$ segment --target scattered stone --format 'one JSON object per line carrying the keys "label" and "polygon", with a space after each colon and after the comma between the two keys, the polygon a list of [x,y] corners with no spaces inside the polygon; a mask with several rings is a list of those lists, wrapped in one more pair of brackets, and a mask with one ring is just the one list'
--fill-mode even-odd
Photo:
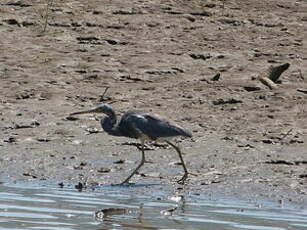
{"label": "scattered stone", "polygon": [[70,121],[74,121],[79,120],[79,118],[72,116],[67,116],[69,117],[65,117],[64,120]]}
{"label": "scattered stone", "polygon": [[296,144],[294,143],[300,144],[304,143],[304,140],[300,139],[292,139],[288,142],[291,144]]}
{"label": "scattered stone", "polygon": [[88,164],[85,162],[79,162],[81,163],[77,166],[73,166],[74,169],[77,170],[83,170],[83,168]]}
{"label": "scattered stone", "polygon": [[32,98],[34,95],[34,93],[32,92],[25,91],[20,93],[19,92],[16,96],[16,99],[19,100]]}
{"label": "scattered stone", "polygon": [[123,75],[119,77],[123,80],[130,80],[135,82],[140,81],[146,81],[144,79],[137,77],[132,77],[129,75]]}
{"label": "scattered stone", "polygon": [[197,59],[206,60],[212,58],[212,55],[210,53],[202,54],[197,54],[193,53],[188,55],[190,56],[190,57],[194,59],[199,60]]}
{"label": "scattered stone", "polygon": [[275,143],[271,140],[269,139],[266,139],[262,140],[263,143],[268,144],[273,144]]}
{"label": "scattered stone", "polygon": [[125,160],[121,159],[120,160],[114,161],[113,164],[121,164],[125,163]]}
{"label": "scattered stone", "polygon": [[116,40],[117,39],[102,39],[105,41],[109,44],[112,45],[127,45],[128,43],[128,42]]}
{"label": "scattered stone", "polygon": [[307,94],[307,89],[297,89],[297,91],[302,93]]}
{"label": "scattered stone", "polygon": [[103,167],[99,169],[98,168],[97,172],[102,173],[108,173],[112,170],[108,168],[103,168]]}
{"label": "scattered stone", "polygon": [[22,176],[32,177],[33,179],[37,178],[37,176],[32,174],[33,173],[29,173],[27,172],[22,174],[24,175]]}
{"label": "scattered stone", "polygon": [[270,161],[266,161],[263,163],[270,164],[278,164],[291,165],[295,165],[293,164],[295,163],[284,160],[272,160]]}
{"label": "scattered stone", "polygon": [[99,220],[103,220],[105,218],[109,216],[116,215],[122,215],[127,213],[128,211],[127,209],[121,208],[105,208],[107,209],[102,209],[98,211],[95,212],[95,219]]}
{"label": "scattered stone", "polygon": [[37,138],[36,140],[40,142],[50,142],[51,140],[52,139],[44,138]]}
{"label": "scattered stone", "polygon": [[212,16],[212,13],[211,13],[207,11],[197,11],[189,13],[194,16],[203,16],[207,17]]}
{"label": "scattered stone", "polygon": [[20,1],[22,0],[18,1],[12,1],[5,4],[5,5],[16,6],[22,7],[26,7],[33,6],[31,4],[27,3],[24,1]]}
{"label": "scattered stone", "polygon": [[150,86],[145,86],[141,88],[141,90],[148,91],[152,91],[156,89],[156,87]]}
{"label": "scattered stone", "polygon": [[182,16],[191,22],[195,22],[196,20],[196,18],[191,15],[187,14],[186,15]]}
{"label": "scattered stone", "polygon": [[85,36],[83,37],[76,37],[76,38],[79,42],[81,44],[103,44],[99,41],[100,39],[94,36]]}
{"label": "scattered stone", "polygon": [[213,81],[218,81],[220,78],[221,74],[219,73],[218,73],[210,79]]}
{"label": "scattered stone", "polygon": [[33,26],[37,24],[36,23],[28,21],[22,21],[21,25],[25,27],[29,26]]}
{"label": "scattered stone", "polygon": [[93,14],[96,15],[103,14],[103,11],[95,10],[94,9]]}
{"label": "scattered stone", "polygon": [[298,161],[294,161],[295,165],[307,164],[307,161],[305,160],[302,160]]}
{"label": "scattered stone", "polygon": [[230,104],[244,103],[242,102],[244,101],[236,99],[232,98],[228,99],[224,99],[220,98],[221,99],[218,99],[212,102],[214,106],[215,105]]}
{"label": "scattered stone", "polygon": [[99,133],[101,132],[99,129],[95,128],[88,128],[86,129],[87,135]]}
{"label": "scattered stone", "polygon": [[181,165],[183,164],[179,161],[174,161],[176,162],[170,162],[169,165]]}
{"label": "scattered stone", "polygon": [[299,178],[307,178],[307,174],[301,174],[300,173]]}
{"label": "scattered stone", "polygon": [[4,142],[10,143],[14,143],[17,142],[16,138],[14,137],[9,137],[5,139],[4,138]]}
{"label": "scattered stone", "polygon": [[83,25],[81,23],[77,22],[72,22],[71,25],[73,27],[80,27]]}
{"label": "scattered stone", "polygon": [[82,190],[86,188],[86,184],[79,182],[76,186],[75,184],[75,188],[79,191],[81,192]]}
{"label": "scattered stone", "polygon": [[168,209],[160,211],[160,214],[166,216],[172,216],[174,211],[176,211],[178,208],[178,206]]}
{"label": "scattered stone", "polygon": [[64,184],[65,183],[62,182],[58,183],[58,186],[61,188],[65,187],[64,186]]}
{"label": "scattered stone", "polygon": [[172,67],[171,69],[181,73],[184,73],[185,71],[186,70],[176,67]]}
{"label": "scattered stone", "polygon": [[242,147],[246,149],[254,148],[256,147],[250,144],[239,144],[236,146],[241,147]]}
{"label": "scattered stone", "polygon": [[173,74],[177,74],[178,72],[182,72],[180,69],[180,71],[177,69],[174,68],[170,69],[158,69],[146,70],[145,73],[155,75]]}
{"label": "scattered stone", "polygon": [[248,92],[252,92],[261,90],[261,87],[257,86],[243,86],[244,90],[246,90]]}
{"label": "scattered stone", "polygon": [[10,25],[16,25],[21,26],[19,22],[15,19],[6,19],[2,21],[5,22]]}
{"label": "scattered stone", "polygon": [[85,26],[90,27],[102,27],[102,25],[95,23],[87,22],[86,21]]}

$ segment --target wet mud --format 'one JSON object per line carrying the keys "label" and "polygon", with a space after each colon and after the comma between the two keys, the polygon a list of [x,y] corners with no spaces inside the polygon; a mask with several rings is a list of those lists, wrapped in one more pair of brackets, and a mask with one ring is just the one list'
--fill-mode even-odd
{"label": "wet mud", "polygon": [[[141,157],[136,140],[109,136],[102,131],[95,116],[84,116],[72,119],[68,116],[71,112],[105,103],[111,104],[119,116],[129,109],[138,109],[161,114],[193,132],[193,138],[178,139],[176,143],[181,146],[188,169],[193,173],[184,187],[174,182],[184,174],[175,150],[163,144],[148,144],[146,152],[147,163],[133,179],[136,184],[162,184],[164,189],[197,193],[219,192],[247,196],[262,196],[282,200],[305,202],[307,190],[306,153],[307,120],[306,116],[307,82],[307,34],[306,1],[277,0],[265,1],[176,1],[96,1],[11,1],[5,0],[0,2],[0,42],[0,177],[1,181],[30,180],[46,180],[64,187],[68,185],[86,186],[91,185],[119,183],[136,167]],[[285,67],[277,78],[273,68]]]}

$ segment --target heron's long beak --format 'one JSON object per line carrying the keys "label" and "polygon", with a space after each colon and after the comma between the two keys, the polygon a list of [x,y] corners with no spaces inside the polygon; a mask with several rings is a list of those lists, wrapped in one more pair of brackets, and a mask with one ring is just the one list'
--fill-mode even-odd
{"label": "heron's long beak", "polygon": [[70,116],[82,114],[93,113],[99,113],[98,109],[96,108],[92,109],[83,111],[73,112],[75,113],[70,113]]}

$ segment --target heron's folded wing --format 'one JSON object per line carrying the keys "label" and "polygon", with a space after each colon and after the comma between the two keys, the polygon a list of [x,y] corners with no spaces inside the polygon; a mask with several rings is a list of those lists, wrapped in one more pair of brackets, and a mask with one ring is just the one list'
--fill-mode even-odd
{"label": "heron's folded wing", "polygon": [[185,136],[191,136],[190,132],[177,125],[170,122],[165,119],[160,117],[160,116],[148,114],[144,113],[145,114],[136,114],[129,116],[126,120],[126,122],[128,122],[130,127],[132,128],[141,135],[144,135],[148,137],[153,140],[156,140],[160,138],[164,138],[178,136],[180,135]]}

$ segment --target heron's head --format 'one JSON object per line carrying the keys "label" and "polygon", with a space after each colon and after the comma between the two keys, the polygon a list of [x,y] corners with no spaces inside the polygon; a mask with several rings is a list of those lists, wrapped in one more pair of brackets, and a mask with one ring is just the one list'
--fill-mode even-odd
{"label": "heron's head", "polygon": [[76,112],[70,114],[71,116],[80,114],[95,113],[103,113],[109,116],[114,116],[114,112],[112,108],[112,107],[107,104],[102,104],[94,108],[87,110]]}

